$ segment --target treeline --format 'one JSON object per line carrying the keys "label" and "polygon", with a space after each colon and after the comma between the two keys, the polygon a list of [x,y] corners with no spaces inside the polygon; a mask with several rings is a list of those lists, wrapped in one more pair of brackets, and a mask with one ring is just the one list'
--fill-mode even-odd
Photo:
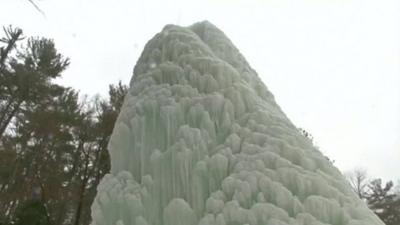
{"label": "treeline", "polygon": [[[65,225],[88,225],[90,221],[90,207],[96,193],[96,188],[100,180],[110,169],[110,164],[107,146],[115,121],[121,108],[128,87],[120,83],[109,86],[109,94],[108,98],[95,97],[91,99],[81,98],[76,90],[54,83],[55,79],[60,77],[69,64],[69,60],[58,52],[52,40],[38,37],[24,38],[22,30],[11,26],[4,29],[4,36],[0,38],[0,225]],[[365,172],[357,170],[348,175],[349,182],[360,198],[388,225],[400,225],[400,187],[396,191],[392,182],[382,183],[380,179],[368,179]],[[301,132],[313,142],[312,135],[300,128]]]}
{"label": "treeline", "polygon": [[369,178],[366,171],[362,169],[357,169],[353,171],[348,173],[347,173],[346,177],[354,191],[358,196],[360,198],[365,201],[369,208],[374,211],[377,216],[387,225],[400,225],[400,183],[395,187],[393,182],[389,181],[385,183],[382,183],[382,179],[376,178],[373,179]]}
{"label": "treeline", "polygon": [[95,97],[90,99],[79,97],[77,90],[54,83],[55,79],[60,77],[69,64],[69,60],[58,52],[52,40],[44,38],[35,37],[27,38],[23,36],[22,29],[10,27],[4,28],[4,34],[0,41],[0,224],[34,225],[60,225],[64,224],[83,225],[90,224],[90,207],[96,192],[96,187],[103,176],[110,168],[109,156],[106,147],[125,95],[128,88],[120,83],[109,86],[109,94],[108,98]]}

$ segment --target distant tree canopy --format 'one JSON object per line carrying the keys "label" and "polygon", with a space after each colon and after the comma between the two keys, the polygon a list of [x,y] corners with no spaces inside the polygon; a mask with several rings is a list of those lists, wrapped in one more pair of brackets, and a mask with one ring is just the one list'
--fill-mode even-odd
{"label": "distant tree canopy", "polygon": [[53,225],[72,224],[77,225],[90,223],[90,205],[96,193],[96,187],[100,180],[110,169],[110,163],[107,148],[107,144],[127,90],[126,86],[121,83],[109,86],[109,95],[107,99],[97,97],[90,100],[80,100],[78,92],[70,88],[54,83],[55,78],[60,77],[69,64],[69,59],[58,53],[52,40],[44,38],[24,38],[21,29],[10,27],[4,29],[5,33],[0,46],[0,203],[0,224],[49,224]]}
{"label": "distant tree canopy", "polygon": [[[350,186],[360,199],[364,200],[370,209],[374,211],[377,216],[387,225],[400,225],[400,179],[398,184],[395,189],[392,181],[387,182],[383,187],[382,179],[373,179],[371,180],[368,178],[366,170],[359,168],[353,171],[347,172],[345,176]],[[298,128],[299,132],[307,138],[314,146],[314,139],[312,135],[308,132],[302,128]],[[328,158],[327,158],[330,162],[335,163]]]}
{"label": "distant tree canopy", "polygon": [[[387,225],[400,225],[400,193],[393,189],[394,186],[392,181],[388,181],[384,186],[381,179],[375,179],[369,180],[366,171],[362,169],[357,169],[347,174],[347,179],[350,185],[358,196],[365,201],[369,208],[374,211],[377,216]],[[400,182],[398,185],[400,186]]]}

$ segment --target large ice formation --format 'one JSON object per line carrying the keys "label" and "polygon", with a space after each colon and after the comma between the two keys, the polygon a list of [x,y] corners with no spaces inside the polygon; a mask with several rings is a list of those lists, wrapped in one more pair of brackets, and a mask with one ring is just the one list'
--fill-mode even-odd
{"label": "large ice formation", "polygon": [[201,22],[188,27],[169,25],[148,42],[135,68],[129,91],[114,129],[109,145],[112,166],[110,174],[106,175],[98,187],[98,192],[92,207],[93,225],[283,225],[318,225],[322,224],[343,225],[362,225],[383,224],[351,190],[341,174],[298,130],[289,120],[276,103],[273,96],[244,58],[224,34],[209,22]]}

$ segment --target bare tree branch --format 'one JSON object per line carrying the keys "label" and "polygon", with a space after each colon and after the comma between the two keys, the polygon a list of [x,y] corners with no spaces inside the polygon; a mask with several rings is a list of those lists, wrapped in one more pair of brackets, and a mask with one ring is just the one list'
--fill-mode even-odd
{"label": "bare tree branch", "polygon": [[45,13],[44,13],[34,1],[35,0],[28,0],[35,8],[35,9],[41,13],[44,17],[46,17]]}
{"label": "bare tree branch", "polygon": [[346,176],[347,179],[350,185],[359,198],[362,199],[366,197],[368,181],[367,171],[361,168],[359,168],[347,173]]}

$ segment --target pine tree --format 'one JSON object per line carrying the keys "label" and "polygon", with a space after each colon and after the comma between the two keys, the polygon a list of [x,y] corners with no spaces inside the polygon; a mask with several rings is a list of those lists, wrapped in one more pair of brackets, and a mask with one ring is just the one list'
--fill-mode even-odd
{"label": "pine tree", "polygon": [[75,225],[89,223],[90,219],[90,206],[96,194],[96,188],[101,179],[110,169],[110,161],[107,146],[109,140],[116,120],[119,114],[125,96],[127,92],[127,87],[120,82],[116,85],[109,85],[109,96],[108,100],[96,98],[88,111],[87,117],[80,130],[81,140],[86,140],[80,152],[84,155],[78,158],[82,159],[80,164],[85,166],[80,168],[80,187],[78,188],[77,205],[74,222]]}
{"label": "pine tree", "polygon": [[58,53],[52,40],[43,38],[28,38],[25,45],[18,45],[18,42],[23,40],[22,29],[15,29],[10,26],[5,32],[5,37],[0,40],[5,45],[0,48],[0,152],[1,165],[0,170],[0,214],[4,214],[4,220],[9,221],[15,217],[16,208],[20,208],[22,202],[30,200],[32,191],[40,189],[41,197],[45,199],[52,194],[54,186],[52,181],[63,178],[59,165],[64,158],[60,152],[54,150],[60,148],[65,149],[70,143],[66,140],[67,136],[61,124],[65,125],[66,118],[73,110],[69,108],[59,111],[61,104],[67,104],[67,99],[77,99],[77,94],[73,94],[66,89],[52,82],[55,78],[59,77],[69,64],[68,60]]}
{"label": "pine tree", "polygon": [[18,49],[17,42],[22,40],[22,30],[10,28],[5,30],[5,38],[0,39],[6,46],[1,47],[0,70],[0,79],[1,83],[0,92],[0,139],[10,124],[17,114],[27,107],[38,104],[42,98],[52,91],[52,80],[60,76],[62,72],[66,69],[69,64],[69,60],[64,58],[61,54],[58,53],[52,40],[44,38],[29,38],[25,46]]}
{"label": "pine tree", "polygon": [[400,196],[396,195],[392,189],[394,183],[390,181],[386,183],[384,187],[382,187],[382,183],[381,179],[375,179],[370,183],[369,188],[370,192],[366,198],[369,206],[378,216],[386,225],[400,225]]}
{"label": "pine tree", "polygon": [[[127,91],[127,87],[120,82],[116,85],[110,85],[108,99],[96,98],[92,101],[80,100],[77,92],[72,89],[55,84],[53,80],[61,75],[70,62],[55,50],[54,41],[43,38],[29,38],[24,46],[16,44],[22,40],[22,30],[9,28],[6,32],[6,37],[2,39],[5,45],[1,48],[0,101],[0,205],[0,224],[25,224],[25,218],[38,218],[38,224],[66,224],[85,225],[90,222],[90,206],[96,194],[96,188],[101,179],[110,169],[110,162],[107,149],[107,145]],[[36,224],[33,219],[27,219]]]}

